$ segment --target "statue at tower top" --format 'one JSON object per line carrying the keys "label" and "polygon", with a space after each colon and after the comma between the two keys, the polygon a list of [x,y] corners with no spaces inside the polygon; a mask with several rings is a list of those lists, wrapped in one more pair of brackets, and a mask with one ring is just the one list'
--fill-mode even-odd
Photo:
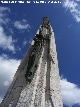
{"label": "statue at tower top", "polygon": [[43,17],[43,24],[44,26],[49,25],[49,21],[48,17]]}

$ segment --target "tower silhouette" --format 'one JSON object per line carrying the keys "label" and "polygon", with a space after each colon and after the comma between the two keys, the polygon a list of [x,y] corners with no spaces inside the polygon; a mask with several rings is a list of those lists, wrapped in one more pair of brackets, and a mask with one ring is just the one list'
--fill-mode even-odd
{"label": "tower silhouette", "polygon": [[56,50],[56,46],[55,42],[54,33],[50,24],[48,17],[44,17],[39,29],[38,30],[36,35],[33,39],[31,45],[29,49],[18,68],[13,80],[13,81],[8,90],[0,106],[1,107],[63,107],[62,99],[61,96],[60,83],[60,79],[58,65],[57,54]]}

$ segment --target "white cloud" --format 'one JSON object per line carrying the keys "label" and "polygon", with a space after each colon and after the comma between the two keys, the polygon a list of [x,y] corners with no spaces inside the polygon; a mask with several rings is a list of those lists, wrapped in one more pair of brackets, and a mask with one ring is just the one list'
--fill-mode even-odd
{"label": "white cloud", "polygon": [[72,15],[78,23],[79,21],[80,23],[80,3],[77,2],[80,2],[80,0],[63,0],[63,6],[70,11]]}
{"label": "white cloud", "polygon": [[11,10],[7,7],[0,7],[0,12],[7,11],[11,12],[9,11]]}
{"label": "white cloud", "polygon": [[7,36],[5,32],[4,31],[3,27],[0,26],[0,47],[4,49],[9,49],[11,51],[15,52],[15,48],[13,43],[12,36]]}
{"label": "white cloud", "polygon": [[30,29],[30,25],[26,22],[28,21],[24,19],[20,21],[15,21],[14,25],[16,29],[23,30],[29,30]]}
{"label": "white cloud", "polygon": [[[9,16],[9,15],[11,12],[10,13],[10,8],[6,7],[4,7],[0,6],[0,48],[4,49],[5,50],[9,50],[13,52],[14,54],[16,52],[17,48],[15,48],[15,44],[13,43],[18,42],[12,38],[13,33],[13,32],[12,28],[8,28],[10,27],[7,28],[7,25],[9,24],[13,26],[17,29],[22,32],[27,31],[31,30],[30,29],[30,26],[27,21],[28,20],[23,19],[19,21],[11,22],[11,20]],[[4,25],[7,29],[6,28],[6,33],[4,27]],[[12,34],[12,35],[9,35],[9,33]],[[26,44],[25,42],[24,45]]]}
{"label": "white cloud", "polygon": [[9,12],[10,14],[10,9],[7,7],[1,7],[0,5],[0,24],[7,24],[8,23],[10,19],[8,17]]}
{"label": "white cloud", "polygon": [[[4,76],[9,76],[9,79],[11,79],[16,71],[16,70],[18,67],[20,63],[20,60],[14,59],[9,59],[8,57],[6,58],[2,56],[0,56],[0,75],[4,74]],[[5,81],[4,80],[4,82],[5,82]]]}
{"label": "white cloud", "polygon": [[20,63],[20,60],[14,59],[7,58],[9,57],[7,55],[3,55],[1,56],[0,57],[0,101],[1,103],[2,99],[6,92],[10,84],[13,79],[14,75],[17,70],[18,67]]}
{"label": "white cloud", "polygon": [[7,25],[5,24],[9,23],[10,19],[9,18],[10,8],[6,7],[4,7],[0,6],[0,48],[5,49],[3,50],[7,49],[13,52],[15,52],[14,41],[12,38],[12,36],[8,36],[5,31],[3,26],[1,25]]}
{"label": "white cloud", "polygon": [[67,79],[62,79],[61,82],[61,88],[62,96],[64,104],[65,104],[71,107],[71,106],[75,104],[79,104],[80,106],[80,88],[75,84],[67,81]]}

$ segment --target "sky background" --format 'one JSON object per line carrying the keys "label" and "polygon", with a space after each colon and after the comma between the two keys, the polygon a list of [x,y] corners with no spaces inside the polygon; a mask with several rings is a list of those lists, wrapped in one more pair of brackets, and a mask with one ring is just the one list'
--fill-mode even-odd
{"label": "sky background", "polygon": [[[5,94],[11,82],[15,72],[16,72],[17,68],[20,63],[21,60],[25,54],[30,45],[32,39],[35,35],[44,16],[48,16],[52,27],[54,31],[55,35],[55,36],[57,51],[60,75],[61,77],[61,88],[62,96],[64,104],[64,107],[80,107],[80,0],[62,0],[61,3],[57,4],[50,4],[52,3],[46,4],[32,4],[34,3],[28,4],[18,4],[20,3],[14,4],[1,4],[0,2],[0,102]],[[47,1],[49,0],[45,0]]]}

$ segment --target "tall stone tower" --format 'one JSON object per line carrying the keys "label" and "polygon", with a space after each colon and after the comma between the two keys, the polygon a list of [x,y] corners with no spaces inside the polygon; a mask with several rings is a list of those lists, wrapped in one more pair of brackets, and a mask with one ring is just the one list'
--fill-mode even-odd
{"label": "tall stone tower", "polygon": [[39,31],[38,29],[37,33],[33,39],[30,47],[27,53],[23,59],[14,77],[13,81],[6,94],[0,106],[1,107],[63,107],[62,99],[61,96],[60,85],[60,81],[58,65],[57,54],[56,50],[56,46],[55,42],[54,33],[48,19],[48,17],[44,17],[41,25],[40,26]]}

